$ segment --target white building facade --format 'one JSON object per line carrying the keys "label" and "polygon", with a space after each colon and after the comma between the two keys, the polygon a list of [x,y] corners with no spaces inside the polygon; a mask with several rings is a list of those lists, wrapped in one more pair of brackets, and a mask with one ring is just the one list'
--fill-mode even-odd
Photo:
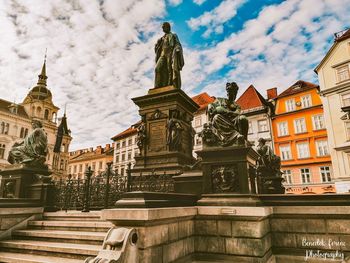
{"label": "white building facade", "polygon": [[329,145],[332,162],[335,185],[337,193],[341,193],[350,192],[350,30],[346,30],[335,34],[335,40],[332,46],[315,70],[318,75],[320,86],[320,91],[324,108],[324,115],[328,136]]}

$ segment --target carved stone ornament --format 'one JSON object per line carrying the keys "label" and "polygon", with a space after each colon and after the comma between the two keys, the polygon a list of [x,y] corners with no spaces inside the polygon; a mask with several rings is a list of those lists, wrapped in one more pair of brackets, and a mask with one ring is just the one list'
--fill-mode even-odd
{"label": "carved stone ornament", "polygon": [[225,166],[221,166],[213,167],[211,176],[212,180],[212,184],[213,192],[216,193],[237,192],[239,189],[239,184],[238,180],[237,167],[233,165],[229,165]]}
{"label": "carved stone ornament", "polygon": [[114,227],[109,230],[104,240],[102,248],[98,254],[95,258],[90,257],[85,260],[85,263],[112,263],[116,262],[121,263],[135,263],[139,262],[138,249],[138,236],[136,230],[133,228],[118,227]]}
{"label": "carved stone ornament", "polygon": [[155,120],[165,118],[169,117],[168,116],[168,115],[162,112],[158,109],[156,109],[149,118],[149,120]]}

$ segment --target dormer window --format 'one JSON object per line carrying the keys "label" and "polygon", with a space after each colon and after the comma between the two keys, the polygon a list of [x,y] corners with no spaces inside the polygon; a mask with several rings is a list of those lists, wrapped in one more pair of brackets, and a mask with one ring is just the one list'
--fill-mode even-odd
{"label": "dormer window", "polygon": [[342,66],[336,69],[337,78],[337,82],[340,82],[345,81],[350,79],[349,64],[348,64],[344,66]]}

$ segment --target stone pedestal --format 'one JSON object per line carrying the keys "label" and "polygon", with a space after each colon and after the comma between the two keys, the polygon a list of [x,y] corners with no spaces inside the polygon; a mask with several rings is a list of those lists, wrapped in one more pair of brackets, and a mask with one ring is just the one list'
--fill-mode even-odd
{"label": "stone pedestal", "polygon": [[256,186],[255,179],[256,175],[255,170],[255,164],[259,154],[250,147],[245,147],[233,146],[231,147],[208,147],[196,153],[202,158],[203,184],[203,193],[225,193],[248,194],[256,194]]}
{"label": "stone pedestal", "polygon": [[36,200],[40,200],[40,203],[44,206],[46,211],[52,210],[50,204],[53,200],[52,196],[53,194],[50,175],[52,172],[47,169],[42,169],[33,167],[29,167],[24,165],[11,165],[6,168],[0,172],[1,179],[0,188],[0,198],[27,199]]}
{"label": "stone pedestal", "polygon": [[[150,89],[147,95],[141,97],[133,98],[134,103],[139,107],[139,113],[145,125],[146,137],[145,144],[139,156],[135,156],[136,163],[131,173],[136,175],[140,173],[146,174],[152,171],[167,171],[167,173],[176,173],[181,171],[183,165],[187,165],[193,163],[192,150],[192,131],[191,122],[193,118],[193,113],[198,109],[198,105],[183,91],[172,86],[169,86],[160,88]],[[182,132],[179,138],[179,142],[175,148],[170,145],[168,140],[169,134],[169,130],[168,126],[170,121],[176,122]]]}

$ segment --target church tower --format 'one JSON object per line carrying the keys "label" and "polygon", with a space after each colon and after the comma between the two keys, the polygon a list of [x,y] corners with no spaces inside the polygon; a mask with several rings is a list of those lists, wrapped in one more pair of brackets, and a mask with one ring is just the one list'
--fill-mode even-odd
{"label": "church tower", "polygon": [[53,177],[63,177],[67,175],[68,164],[69,146],[72,139],[70,135],[70,131],[67,126],[66,112],[58,125],[57,115],[59,108],[53,103],[51,90],[47,87],[46,60],[46,54],[45,57],[40,74],[38,76],[38,82],[29,92],[21,104],[24,108],[27,114],[31,120],[38,120],[42,122],[44,130],[46,131],[48,138],[48,150],[47,163],[53,172]]}

